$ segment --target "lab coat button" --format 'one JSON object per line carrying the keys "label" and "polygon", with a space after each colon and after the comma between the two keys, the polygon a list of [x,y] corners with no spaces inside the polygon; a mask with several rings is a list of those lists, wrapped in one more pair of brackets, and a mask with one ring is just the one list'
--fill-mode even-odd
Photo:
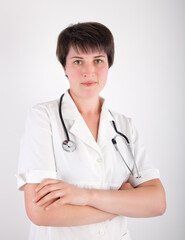
{"label": "lab coat button", "polygon": [[105,233],[104,229],[100,229],[99,233],[102,237]]}
{"label": "lab coat button", "polygon": [[96,161],[99,163],[103,162],[102,161],[101,157],[100,159],[99,157]]}

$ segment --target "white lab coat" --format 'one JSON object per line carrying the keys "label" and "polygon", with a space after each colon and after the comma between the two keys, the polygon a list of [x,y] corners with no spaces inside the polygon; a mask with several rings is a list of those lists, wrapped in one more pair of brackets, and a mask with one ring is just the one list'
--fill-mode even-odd
{"label": "white lab coat", "polygon": [[[54,178],[59,179],[83,188],[110,189],[118,190],[122,183],[127,181],[136,186],[144,182],[155,178],[159,178],[159,174],[158,170],[154,168],[148,160],[146,155],[145,150],[139,141],[137,132],[133,127],[130,119],[120,114],[115,113],[111,114],[106,106],[105,100],[103,104],[100,119],[97,143],[94,139],[68,92],[66,92],[63,99],[62,108],[63,117],[70,137],[76,144],[76,150],[70,153],[63,150],[62,143],[66,138],[64,130],[60,120],[58,110],[59,100],[49,102],[36,105],[30,111],[27,118],[25,133],[22,139],[21,144],[17,181],[19,190],[26,183],[38,183],[47,178]],[[73,239],[78,240],[126,240],[130,239],[127,227],[126,216],[119,216],[104,222],[82,226],[68,227],[43,227],[37,226],[31,223],[30,240],[69,240]],[[132,177],[113,145],[111,140],[117,135],[111,123],[112,119],[116,122],[117,129],[126,135],[130,141],[133,153],[140,173],[142,177],[138,179]],[[133,168],[133,163],[128,154],[124,155],[124,143],[123,145],[123,154],[130,167]]]}

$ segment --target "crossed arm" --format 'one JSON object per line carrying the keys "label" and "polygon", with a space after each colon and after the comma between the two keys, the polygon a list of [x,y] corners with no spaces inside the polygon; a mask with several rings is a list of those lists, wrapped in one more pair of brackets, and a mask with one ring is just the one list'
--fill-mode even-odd
{"label": "crossed arm", "polygon": [[165,194],[164,189],[159,179],[151,180],[139,185],[138,187],[134,188],[128,183],[123,183],[119,190],[106,190],[84,189],[76,187],[75,186],[59,180],[52,179],[48,179],[39,184],[26,184],[24,187],[25,203],[27,214],[31,221],[40,226],[74,226],[83,225],[100,222],[113,218],[119,215],[131,217],[149,217],[161,215],[165,212],[166,207]]}

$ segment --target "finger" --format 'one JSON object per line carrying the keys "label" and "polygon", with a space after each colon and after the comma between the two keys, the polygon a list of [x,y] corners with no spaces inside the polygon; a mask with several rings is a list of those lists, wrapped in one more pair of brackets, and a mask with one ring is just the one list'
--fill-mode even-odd
{"label": "finger", "polygon": [[60,205],[60,199],[58,199],[54,201],[50,204],[46,206],[45,210],[50,210],[54,208],[55,208]]}
{"label": "finger", "polygon": [[54,199],[62,197],[65,195],[65,192],[62,190],[58,191],[54,191],[50,193],[45,196],[40,200],[37,202],[38,207],[39,206],[42,206],[48,202],[49,202]]}
{"label": "finger", "polygon": [[45,186],[41,189],[40,189],[39,193],[38,191],[35,197],[34,196],[33,202],[37,202],[45,196],[50,193],[54,191],[61,190],[65,187],[61,186],[63,185],[60,181],[59,183],[47,185]]}
{"label": "finger", "polygon": [[67,197],[61,197],[63,198],[58,198],[60,199],[56,200],[55,201],[48,205],[47,206],[45,209],[46,210],[50,210],[59,206],[63,205],[67,203],[66,198]]}
{"label": "finger", "polygon": [[47,179],[45,180],[39,184],[38,185],[35,190],[37,192],[39,192],[43,187],[47,185],[56,183],[60,182],[60,180],[54,179]]}
{"label": "finger", "polygon": [[60,180],[54,179],[47,179],[45,180],[39,184],[37,186],[35,190],[37,192],[41,190],[41,189],[47,185],[53,184],[58,182]]}

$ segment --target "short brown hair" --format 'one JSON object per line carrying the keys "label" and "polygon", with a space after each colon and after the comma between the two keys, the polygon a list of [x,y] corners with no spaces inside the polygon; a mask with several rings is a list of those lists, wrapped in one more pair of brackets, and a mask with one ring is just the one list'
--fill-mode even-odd
{"label": "short brown hair", "polygon": [[68,54],[69,50],[71,46],[75,48],[78,52],[79,49],[84,52],[88,52],[90,48],[90,50],[95,51],[93,50],[103,51],[107,54],[109,66],[110,67],[112,66],[114,58],[114,39],[112,34],[110,30],[104,25],[100,23],[94,22],[83,22],[85,23],[80,23],[72,25],[66,28],[59,34],[58,39],[57,45],[56,54],[59,60],[63,67],[65,67],[66,63],[66,58]]}

